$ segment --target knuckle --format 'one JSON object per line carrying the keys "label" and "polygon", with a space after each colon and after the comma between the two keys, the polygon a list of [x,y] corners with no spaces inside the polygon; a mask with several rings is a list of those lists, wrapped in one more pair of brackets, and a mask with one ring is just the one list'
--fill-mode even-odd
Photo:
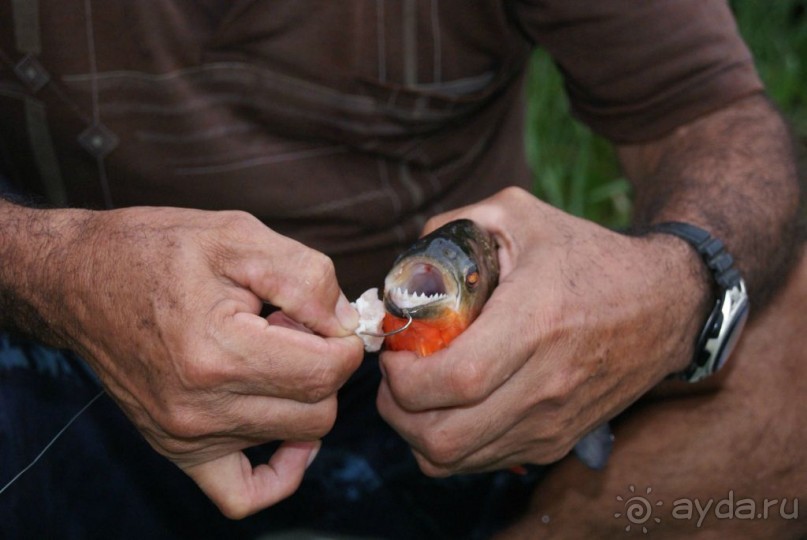
{"label": "knuckle", "polygon": [[308,376],[304,384],[304,390],[302,400],[307,403],[319,403],[334,395],[339,388],[340,378],[337,371],[328,366],[323,366],[312,373]]}
{"label": "knuckle", "polygon": [[502,220],[513,219],[513,215],[523,215],[523,213],[535,209],[535,204],[542,205],[539,199],[525,189],[515,186],[511,186],[504,189],[495,195],[493,199],[494,203],[490,209],[497,220]]}
{"label": "knuckle", "polygon": [[331,258],[321,252],[310,250],[306,252],[303,270],[303,278],[305,282],[310,282],[312,286],[319,287],[327,285],[335,280],[335,267]]}
{"label": "knuckle", "polygon": [[453,391],[460,400],[465,403],[475,403],[484,399],[487,395],[489,391],[488,387],[489,381],[488,371],[485,367],[482,362],[464,362],[455,368],[450,377],[450,383]]}
{"label": "knuckle", "polygon": [[541,405],[545,412],[547,419],[551,418],[555,418],[555,423],[547,428],[550,433],[554,433],[562,428],[559,423],[563,417],[564,409],[570,404],[570,391],[565,384],[560,384],[556,385],[549,385],[545,388],[541,401]]}
{"label": "knuckle", "polygon": [[546,385],[543,390],[543,394],[542,403],[553,413],[559,414],[570,404],[575,393],[576,385],[573,377],[569,373],[563,374],[558,373],[558,376],[552,378]]}
{"label": "knuckle", "polygon": [[550,454],[561,452],[564,454],[575,444],[571,434],[574,433],[573,427],[573,418],[560,412],[551,412],[543,415],[543,424],[536,429],[535,435],[542,448],[548,448]]}
{"label": "knuckle", "polygon": [[181,388],[188,394],[208,391],[220,387],[234,376],[234,366],[228,359],[211,353],[201,352],[193,345],[189,344],[183,348],[186,352],[177,357],[174,363]]}
{"label": "knuckle", "polygon": [[318,424],[319,437],[323,436],[331,431],[335,423],[337,415],[337,401],[335,396],[324,403],[323,410],[320,414],[320,419]]}
{"label": "knuckle", "polygon": [[[557,421],[549,423],[545,429],[540,434],[541,438],[546,444],[553,445],[557,445],[559,440],[564,436],[563,426]],[[557,418],[557,415],[548,415],[548,418]]]}
{"label": "knuckle", "polygon": [[422,473],[427,476],[433,478],[445,478],[451,474],[451,470],[437,465],[420,455],[416,455],[416,461]]}
{"label": "knuckle", "polygon": [[397,404],[404,410],[408,412],[418,412],[426,409],[426,407],[419,398],[417,392],[411,392],[400,388],[396,388],[390,383],[392,393]]}
{"label": "knuckle", "polygon": [[303,424],[298,435],[304,439],[317,439],[321,438],[331,431],[335,423],[337,415],[337,402],[335,397],[323,401],[323,402],[317,405],[315,412],[309,416]]}
{"label": "knuckle", "polygon": [[529,192],[522,188],[517,186],[509,186],[501,190],[500,194],[501,198],[506,199],[513,199],[518,200],[528,198],[532,198],[532,196]]}
{"label": "knuckle", "polygon": [[569,454],[572,447],[573,446],[557,444],[550,446],[539,454],[537,458],[533,460],[535,464],[546,465],[551,464],[559,461]]}
{"label": "knuckle", "polygon": [[197,450],[197,446],[187,440],[176,438],[166,431],[165,427],[161,426],[159,434],[147,434],[146,438],[154,449],[162,455],[174,460],[180,459],[185,456],[192,454]]}
{"label": "knuckle", "polygon": [[217,506],[223,515],[229,519],[238,520],[245,518],[252,513],[252,510],[250,502],[246,495],[236,490],[232,490],[220,496],[219,499],[214,501]]}
{"label": "knuckle", "polygon": [[389,388],[389,386],[382,383],[376,395],[376,399],[375,403],[377,411],[383,420],[395,429],[398,429],[398,424],[395,414],[395,400],[394,395]]}
{"label": "knuckle", "polygon": [[303,318],[312,320],[300,322],[310,322],[323,316],[322,309],[326,307],[329,311],[336,299],[338,289],[334,264],[328,256],[313,250],[306,250],[297,255],[293,267],[297,269],[293,277],[294,286],[286,288],[287,301],[289,306],[297,311]]}
{"label": "knuckle", "polygon": [[212,254],[217,257],[216,261],[223,265],[228,258],[232,257],[232,246],[247,245],[251,244],[260,233],[258,228],[263,228],[263,224],[254,216],[246,212],[238,210],[216,211],[209,220],[209,227],[206,228],[208,244],[207,245]]}
{"label": "knuckle", "polygon": [[173,449],[182,453],[182,449],[187,447],[186,441],[197,439],[205,435],[206,431],[199,420],[196,414],[186,407],[181,406],[179,407],[172,407],[161,419],[160,426],[169,437],[169,444],[177,443],[178,447]]}
{"label": "knuckle", "polygon": [[424,455],[431,463],[439,466],[445,468],[459,461],[464,457],[463,446],[460,440],[444,430],[434,435],[427,437],[424,442]]}
{"label": "knuckle", "polygon": [[388,369],[386,380],[389,390],[394,401],[399,406],[406,411],[411,412],[422,411],[424,407],[421,403],[421,399],[422,391],[420,386],[405,377],[398,377],[394,371]]}
{"label": "knuckle", "polygon": [[179,375],[183,389],[190,392],[200,391],[209,388],[214,387],[221,382],[221,376],[214,368],[215,364],[204,358],[199,358],[195,361],[185,362]]}
{"label": "knuckle", "polygon": [[248,238],[254,234],[256,226],[262,226],[261,222],[254,216],[248,212],[237,210],[227,210],[219,213],[222,224],[225,228],[240,237]]}

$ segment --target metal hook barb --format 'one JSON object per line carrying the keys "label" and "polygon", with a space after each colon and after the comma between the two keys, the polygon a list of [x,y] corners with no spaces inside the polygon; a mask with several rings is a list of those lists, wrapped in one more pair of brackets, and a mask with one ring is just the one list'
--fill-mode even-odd
{"label": "metal hook barb", "polygon": [[372,337],[386,337],[394,335],[402,332],[409,328],[413,321],[413,317],[411,315],[408,310],[401,310],[408,319],[405,325],[398,329],[389,332],[383,333],[359,332],[360,334]]}

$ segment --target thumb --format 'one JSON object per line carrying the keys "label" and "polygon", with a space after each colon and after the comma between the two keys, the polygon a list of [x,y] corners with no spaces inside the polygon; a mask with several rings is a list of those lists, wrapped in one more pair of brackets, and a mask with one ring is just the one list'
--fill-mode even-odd
{"label": "thumb", "polygon": [[306,469],[313,460],[321,445],[320,441],[308,441],[304,442],[284,442],[274,453],[267,464],[261,464],[253,468],[245,454],[240,450],[211,461],[183,468],[184,472],[189,475],[226,517],[233,519],[240,519],[273,505],[290,496],[298,489]]}

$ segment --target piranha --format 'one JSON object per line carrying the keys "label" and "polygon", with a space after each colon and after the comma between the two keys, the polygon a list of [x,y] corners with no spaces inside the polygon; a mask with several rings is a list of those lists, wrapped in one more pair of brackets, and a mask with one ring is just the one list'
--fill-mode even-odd
{"label": "piranha", "polygon": [[450,222],[418,240],[397,258],[384,283],[384,305],[387,312],[383,322],[383,332],[390,333],[409,324],[407,330],[386,337],[386,347],[391,350],[404,350],[413,351],[420,356],[427,356],[445,347],[472,323],[498,283],[499,267],[495,241],[489,233],[467,218]]}
{"label": "piranha", "polygon": [[[385,279],[383,303],[386,312],[383,321],[386,348],[393,351],[409,350],[422,357],[443,349],[475,320],[498,283],[499,269],[496,243],[492,235],[470,220],[463,219],[450,222],[421,238],[399,256]],[[596,428],[577,443],[573,451],[581,461],[592,469],[602,469],[606,464],[613,445],[613,436],[607,423]],[[513,467],[512,471],[522,475],[527,471],[522,467]]]}

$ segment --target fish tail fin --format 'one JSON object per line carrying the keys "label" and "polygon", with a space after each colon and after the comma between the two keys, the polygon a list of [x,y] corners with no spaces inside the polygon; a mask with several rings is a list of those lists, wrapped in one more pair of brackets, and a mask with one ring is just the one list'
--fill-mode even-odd
{"label": "fish tail fin", "polygon": [[606,465],[612,449],[614,438],[608,423],[604,423],[593,430],[581,439],[574,447],[574,452],[578,458],[587,466],[592,469],[597,470],[603,469]]}

